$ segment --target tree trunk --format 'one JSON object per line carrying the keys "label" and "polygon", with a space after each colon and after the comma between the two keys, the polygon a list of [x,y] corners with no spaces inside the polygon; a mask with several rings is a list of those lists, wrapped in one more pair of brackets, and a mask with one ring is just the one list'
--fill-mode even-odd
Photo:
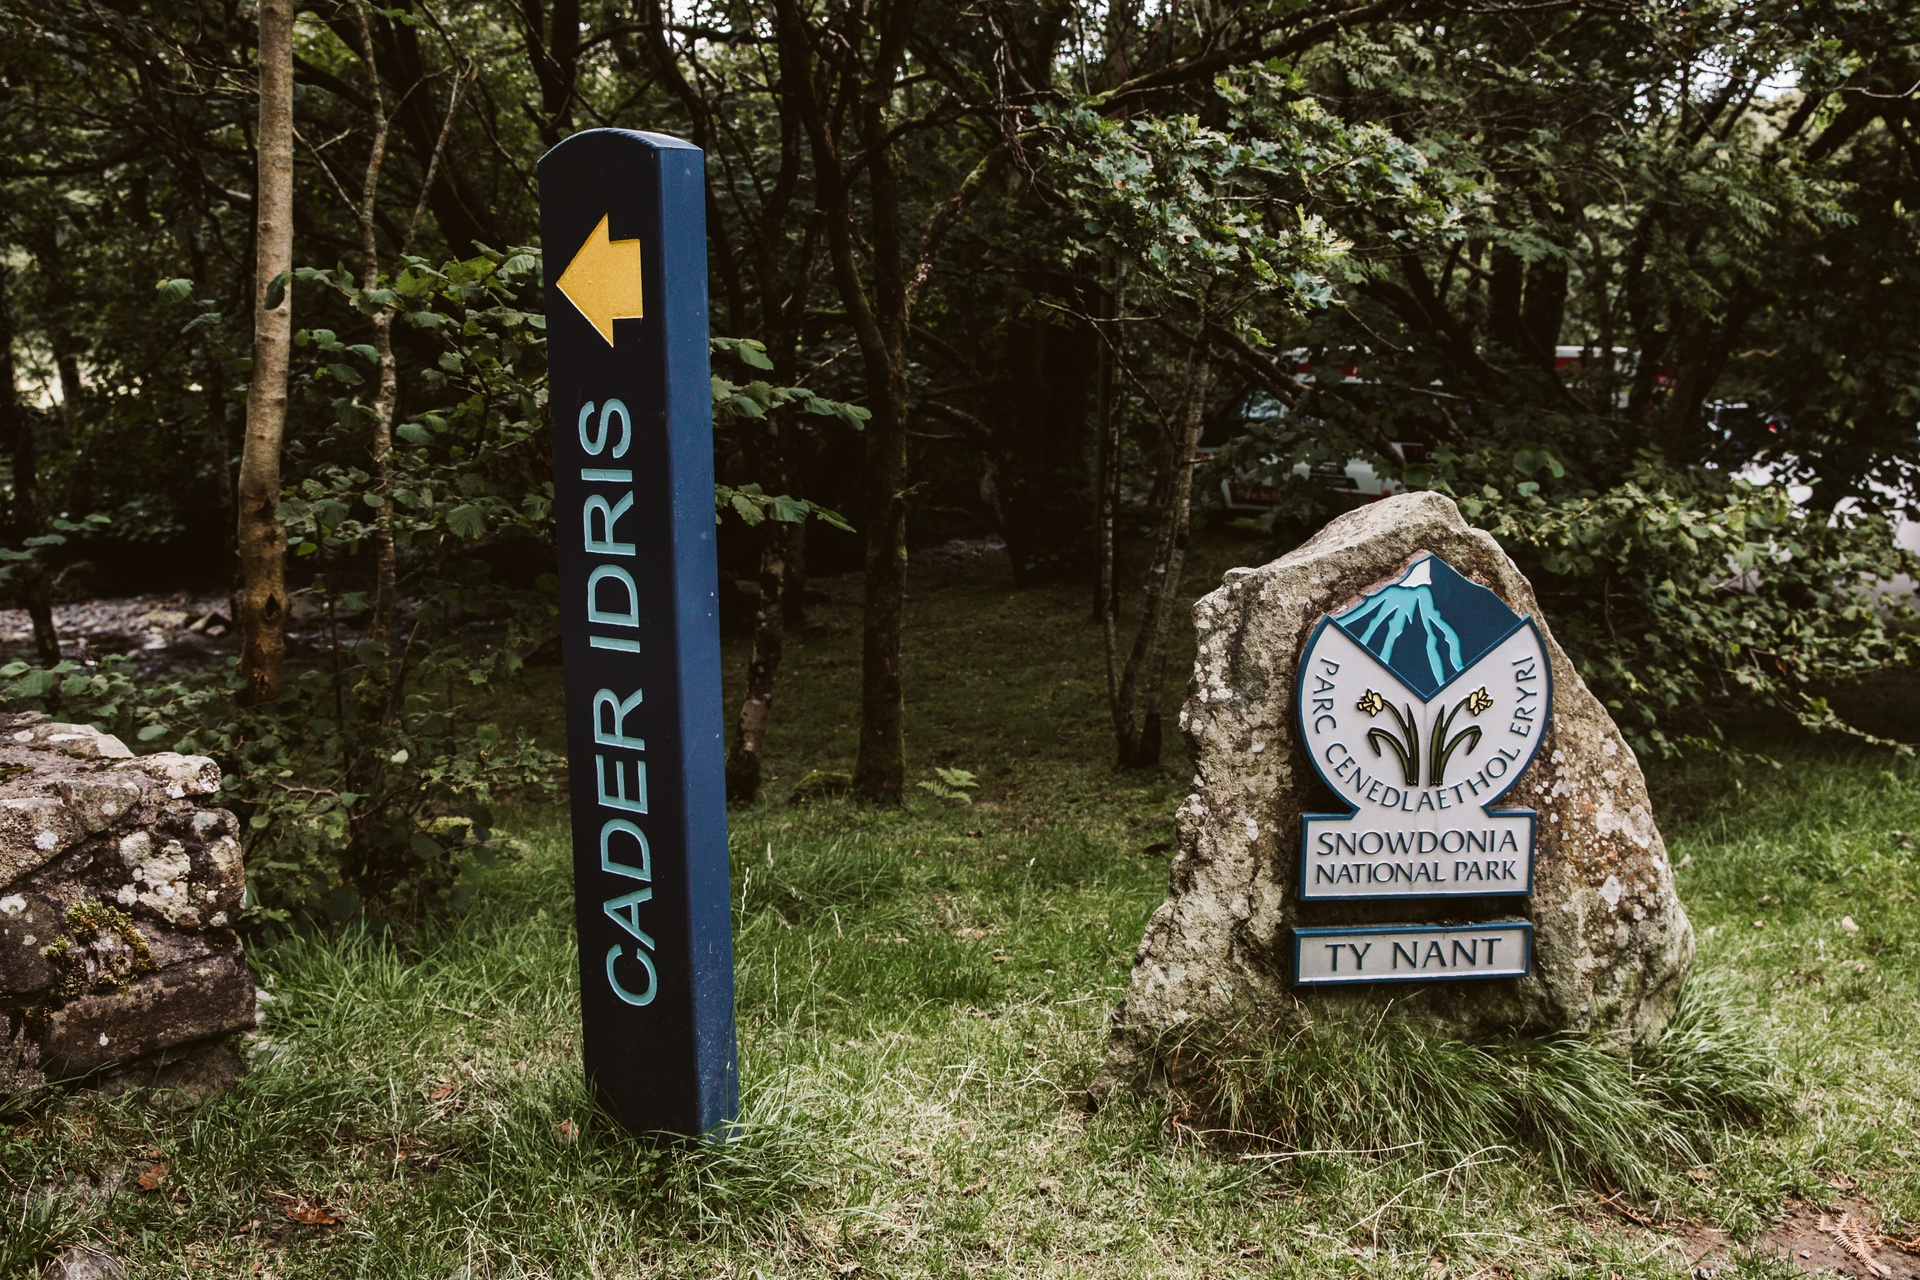
{"label": "tree trunk", "polygon": [[783,654],[785,622],[784,606],[789,580],[789,555],[795,534],[803,525],[768,519],[764,524],[759,576],[760,595],[747,674],[747,686],[726,763],[726,786],[729,803],[748,805],[756,798],[761,778],[763,755],[778,670]]}
{"label": "tree trunk", "polygon": [[[13,352],[14,334],[6,268],[0,266],[0,439],[11,458],[13,499],[10,522],[12,539],[19,542],[43,532],[37,483],[37,459],[31,423],[18,397]],[[60,661],[59,641],[51,611],[49,574],[46,564],[38,557],[19,563],[18,595],[31,620],[36,656],[48,667]]]}
{"label": "tree trunk", "polygon": [[372,492],[382,497],[374,541],[375,563],[375,588],[369,634],[380,644],[390,644],[396,606],[397,578],[397,553],[392,525],[393,445],[392,427],[397,405],[397,371],[391,336],[392,312],[382,311],[372,318],[377,356],[377,388],[372,435],[369,450],[372,474]]}
{"label": "tree trunk", "polygon": [[1122,758],[1130,754],[1131,710],[1121,700],[1121,671],[1117,643],[1118,590],[1116,528],[1120,489],[1125,397],[1124,356],[1120,346],[1124,333],[1125,264],[1115,272],[1109,305],[1111,319],[1102,336],[1097,408],[1099,437],[1097,538],[1098,542],[1098,574],[1095,586],[1094,614],[1102,629],[1108,699]]}
{"label": "tree trunk", "polygon": [[868,424],[863,507],[867,524],[863,609],[861,730],[853,782],[854,793],[862,799],[885,804],[899,804],[904,790],[904,698],[901,655],[907,555],[905,534],[908,499],[907,472],[906,369],[889,361],[883,372],[890,386],[885,397],[868,395],[874,411]]}
{"label": "tree trunk", "polygon": [[1141,733],[1136,763],[1143,767],[1159,763],[1162,741],[1162,702],[1174,606],[1180,594],[1191,525],[1194,458],[1203,428],[1206,398],[1210,389],[1213,369],[1210,351],[1203,343],[1190,383],[1182,440],[1172,476],[1170,526],[1153,619],[1153,631],[1147,666],[1147,678],[1142,695]]}
{"label": "tree trunk", "polygon": [[[371,315],[377,375],[369,451],[372,493],[379,497],[374,538],[375,588],[369,632],[372,639],[384,645],[391,639],[396,593],[397,558],[391,513],[393,425],[397,404],[397,370],[392,341],[393,311],[383,308]],[[379,287],[380,267],[376,222],[379,179],[388,141],[388,124],[370,21],[364,3],[356,6],[369,101],[370,141],[358,217],[363,253],[362,289],[371,292]],[[439,143],[430,164],[438,161]]]}
{"label": "tree trunk", "polygon": [[835,32],[857,49],[864,41],[864,20],[870,16],[881,30],[870,79],[860,88],[859,114],[869,177],[874,292],[869,295],[858,260],[849,178],[840,155],[839,115],[830,117],[813,83],[810,23],[795,0],[780,0],[778,11],[782,78],[793,86],[815,161],[815,177],[826,226],[829,260],[862,353],[869,410],[862,491],[867,550],[864,592],[861,727],[852,789],[862,800],[897,805],[904,790],[904,717],[900,656],[905,567],[907,369],[905,343],[909,297],[905,284],[898,184],[899,159],[887,127],[887,105],[905,49],[911,0],[886,0],[873,15],[862,15],[851,33]]}
{"label": "tree trunk", "polygon": [[[1113,706],[1117,743],[1116,761],[1123,767],[1149,767],[1159,764],[1163,737],[1161,704],[1174,603],[1179,594],[1190,530],[1194,456],[1204,423],[1206,400],[1212,380],[1211,327],[1203,318],[1201,338],[1188,355],[1177,435],[1168,447],[1164,479],[1165,503],[1154,560],[1148,573],[1143,612]],[[1136,697],[1140,708],[1135,718]]]}
{"label": "tree trunk", "polygon": [[805,596],[807,585],[807,548],[809,524],[794,524],[786,553],[785,584],[782,597],[784,625],[787,630],[801,630],[807,623]]}
{"label": "tree trunk", "polygon": [[[796,0],[776,0],[777,36],[782,84],[792,95],[813,152],[816,199],[824,222],[829,261],[863,358],[868,407],[862,517],[866,522],[861,729],[853,785],[855,796],[874,803],[899,804],[904,790],[904,710],[901,674],[901,643],[906,568],[907,428],[910,388],[907,341],[911,309],[932,275],[936,251],[948,232],[1013,151],[1006,141],[990,150],[927,222],[910,263],[902,223],[902,170],[894,114],[916,0],[888,0],[836,10],[824,32]],[[866,237],[856,234],[850,179],[863,166],[867,174],[869,203]],[[841,154],[844,98],[857,120],[861,153],[850,169]],[[868,290],[855,244],[863,238],[870,247],[872,290]],[[812,43],[817,38],[833,52],[819,60],[827,74],[817,75]],[[871,44],[873,52],[865,61],[858,55]]]}
{"label": "tree trunk", "polygon": [[292,0],[261,0],[259,22],[259,102],[253,362],[248,391],[247,422],[238,481],[238,541],[242,578],[240,602],[242,704],[258,704],[278,695],[286,646],[285,533],[276,516],[281,487],[280,464],[286,416],[292,308],[290,275],[277,306],[267,307],[269,284],[291,271],[292,250],[293,145]]}

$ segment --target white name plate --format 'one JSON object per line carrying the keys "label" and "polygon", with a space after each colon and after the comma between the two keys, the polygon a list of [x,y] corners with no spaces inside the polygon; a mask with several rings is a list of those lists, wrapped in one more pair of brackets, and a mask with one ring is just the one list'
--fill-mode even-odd
{"label": "white name plate", "polygon": [[1530,973],[1532,925],[1529,921],[1500,921],[1457,926],[1385,926],[1334,928],[1301,928],[1295,930],[1295,985],[1309,986],[1404,981],[1456,980],[1522,977]]}

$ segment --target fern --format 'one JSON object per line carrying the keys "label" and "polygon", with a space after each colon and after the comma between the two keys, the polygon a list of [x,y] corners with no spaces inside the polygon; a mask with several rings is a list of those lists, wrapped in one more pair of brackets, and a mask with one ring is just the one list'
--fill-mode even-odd
{"label": "fern", "polygon": [[964,769],[935,767],[936,779],[928,779],[917,782],[918,787],[941,799],[955,800],[968,805],[972,805],[973,799],[969,792],[978,788],[978,781],[973,773]]}

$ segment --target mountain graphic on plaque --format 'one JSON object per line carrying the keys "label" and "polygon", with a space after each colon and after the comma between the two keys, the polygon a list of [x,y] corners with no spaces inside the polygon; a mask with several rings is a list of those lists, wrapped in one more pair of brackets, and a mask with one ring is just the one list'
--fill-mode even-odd
{"label": "mountain graphic on plaque", "polygon": [[1300,895],[1304,899],[1417,898],[1457,896],[1523,896],[1531,892],[1536,816],[1533,811],[1492,809],[1531,763],[1551,712],[1551,671],[1537,626],[1436,555],[1425,555],[1393,581],[1315,626],[1301,663],[1298,703],[1301,734],[1316,773],[1349,812],[1303,815]]}

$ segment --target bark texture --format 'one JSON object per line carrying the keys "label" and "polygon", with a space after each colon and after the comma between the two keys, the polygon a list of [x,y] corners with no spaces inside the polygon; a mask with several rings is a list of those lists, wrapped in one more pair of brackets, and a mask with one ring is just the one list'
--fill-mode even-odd
{"label": "bark texture", "polygon": [[[1172,866],[1169,896],[1149,921],[1126,994],[1114,1013],[1109,1055],[1095,1086],[1096,1096],[1161,1077],[1169,1042],[1201,1028],[1278,1027],[1309,1017],[1377,1016],[1388,998],[1378,989],[1297,990],[1291,986],[1291,931],[1295,926],[1439,923],[1466,918],[1528,918],[1535,924],[1533,974],[1520,980],[1396,984],[1390,991],[1396,1009],[1467,1037],[1513,1028],[1602,1034],[1628,1044],[1656,1039],[1672,1015],[1695,948],[1635,755],[1554,640],[1529,584],[1488,533],[1469,528],[1450,499],[1424,493],[1400,495],[1340,516],[1300,548],[1259,569],[1238,569],[1193,608],[1199,648],[1182,724],[1196,765],[1195,790],[1178,811],[1179,851]],[[1295,674],[1315,623],[1403,572],[1416,556],[1431,552],[1539,624],[1554,680],[1552,720],[1532,765],[1500,802],[1500,808],[1538,812],[1534,892],[1528,899],[1299,902],[1297,896],[1302,813],[1338,811],[1297,743]]]}
{"label": "bark texture", "polygon": [[286,535],[276,516],[281,487],[281,452],[285,426],[292,313],[292,287],[286,278],[276,307],[266,306],[270,284],[290,273],[292,262],[293,136],[292,0],[261,0],[259,22],[259,104],[253,364],[248,387],[247,420],[237,487],[237,537],[242,583],[239,599],[241,646],[238,670],[245,685],[241,698],[254,704],[278,695],[284,654],[287,601],[284,580]]}

